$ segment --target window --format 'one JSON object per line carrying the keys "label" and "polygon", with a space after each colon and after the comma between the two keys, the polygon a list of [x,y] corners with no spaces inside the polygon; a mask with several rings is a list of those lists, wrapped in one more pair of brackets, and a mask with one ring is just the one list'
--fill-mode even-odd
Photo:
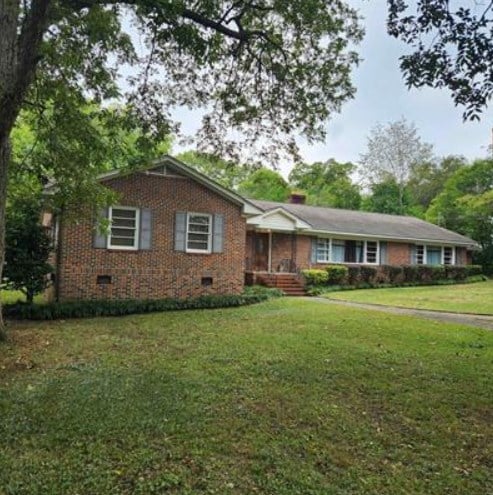
{"label": "window", "polygon": [[442,264],[442,250],[441,246],[427,246],[426,249],[426,264],[431,265],[438,265]]}
{"label": "window", "polygon": [[378,245],[376,241],[366,241],[366,263],[370,263],[373,264],[377,263],[378,247]]}
{"label": "window", "polygon": [[360,263],[377,264],[379,249],[377,241],[367,241],[345,240],[337,239],[317,238],[317,245],[316,258],[318,263]]}
{"label": "window", "polygon": [[212,237],[211,226],[211,215],[206,214],[188,213],[187,218],[186,248],[187,252],[210,253],[211,251],[211,241]]}
{"label": "window", "polygon": [[451,247],[444,247],[443,250],[443,264],[446,265],[450,265],[454,264],[454,249]]}
{"label": "window", "polygon": [[317,262],[323,263],[326,262],[330,262],[330,239],[320,238],[317,241]]}
{"label": "window", "polygon": [[108,237],[108,247],[129,250],[136,250],[138,246],[139,210],[137,208],[127,207],[112,207],[109,209],[110,233]]}
{"label": "window", "polygon": [[415,258],[415,264],[422,265],[420,264],[435,265],[451,265],[455,264],[455,248],[450,246],[422,245],[416,245]]}

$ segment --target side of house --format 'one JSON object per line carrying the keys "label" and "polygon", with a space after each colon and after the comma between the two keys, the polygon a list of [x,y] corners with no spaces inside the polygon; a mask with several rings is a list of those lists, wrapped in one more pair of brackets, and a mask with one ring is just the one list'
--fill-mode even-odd
{"label": "side of house", "polygon": [[91,299],[146,299],[170,297],[184,298],[208,294],[236,294],[242,291],[244,284],[245,241],[246,223],[243,203],[235,197],[230,197],[220,189],[216,191],[169,165],[162,172],[146,171],[123,176],[118,175],[104,179],[104,184],[119,194],[118,204],[100,212],[100,216],[106,217],[112,225],[107,233],[98,229],[94,211],[83,214],[77,223],[60,223],[58,235],[56,293],[58,300]]}

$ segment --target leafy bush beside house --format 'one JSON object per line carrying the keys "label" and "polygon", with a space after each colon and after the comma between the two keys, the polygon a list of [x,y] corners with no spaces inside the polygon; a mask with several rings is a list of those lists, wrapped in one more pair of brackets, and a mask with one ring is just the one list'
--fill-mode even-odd
{"label": "leafy bush beside house", "polygon": [[467,266],[406,265],[400,266],[385,265],[375,266],[361,265],[348,267],[343,265],[339,266],[330,265],[325,270],[313,269],[301,271],[308,288],[316,288],[315,292],[319,292],[325,287],[371,287],[413,285],[430,285],[442,282],[453,283],[466,281],[470,279],[482,279],[482,267],[477,265]]}
{"label": "leafy bush beside house", "polygon": [[35,295],[42,293],[51,284],[48,275],[54,271],[48,261],[51,249],[51,240],[46,228],[40,224],[40,206],[34,198],[30,197],[22,200],[17,199],[7,212],[6,221],[5,244],[6,242],[5,263],[3,273],[3,288],[22,292],[25,296],[28,303],[32,303]]}

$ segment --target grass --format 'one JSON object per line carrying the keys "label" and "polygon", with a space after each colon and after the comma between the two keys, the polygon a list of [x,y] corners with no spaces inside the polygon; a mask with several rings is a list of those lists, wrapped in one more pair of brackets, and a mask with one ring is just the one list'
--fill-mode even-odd
{"label": "grass", "polygon": [[16,323],[10,328],[11,341],[0,349],[0,493],[5,494],[240,494],[313,495],[380,494],[484,494],[493,492],[493,429],[491,368],[493,360],[493,334],[472,328],[282,297],[253,307],[44,323]]}
{"label": "grass", "polygon": [[488,314],[493,314],[493,279],[488,281],[471,284],[400,288],[359,290],[339,292],[331,292],[327,297],[331,299],[396,306],[411,308],[437,310],[456,312]]}

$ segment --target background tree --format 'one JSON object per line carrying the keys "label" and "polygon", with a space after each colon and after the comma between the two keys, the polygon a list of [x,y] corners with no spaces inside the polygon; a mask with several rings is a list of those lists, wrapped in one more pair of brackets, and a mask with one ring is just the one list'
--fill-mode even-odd
{"label": "background tree", "polygon": [[361,155],[359,172],[369,185],[392,181],[398,186],[397,207],[401,212],[405,208],[404,199],[404,191],[413,169],[421,163],[433,161],[432,145],[422,142],[415,125],[403,118],[398,121],[392,122],[385,126],[378,124],[371,130],[367,140],[367,151]]}
{"label": "background tree", "polygon": [[[51,178],[57,180],[72,166],[72,185],[68,179],[58,190],[62,194],[77,194],[80,200],[91,199],[88,154],[93,158],[99,149],[101,133],[111,138],[114,119],[142,130],[142,135],[158,143],[177,128],[171,120],[171,110],[178,106],[207,108],[197,140],[203,149],[214,149],[227,158],[234,154],[231,135],[239,135],[260,160],[278,161],[279,153],[284,151],[296,154],[295,135],[303,134],[309,140],[322,139],[325,134],[324,121],[354,94],[349,71],[359,60],[352,48],[362,37],[357,12],[343,2],[331,3],[321,0],[295,0],[288,2],[269,0],[234,2],[228,0],[168,1],[42,0],[0,0],[0,268],[3,264],[6,193],[12,131],[23,109],[32,108],[36,121],[34,128],[42,127],[46,112],[55,129],[70,129],[75,140],[79,131],[79,153],[67,153],[71,160],[58,158]],[[124,116],[109,112],[95,126],[85,110],[89,104],[117,100],[127,109]],[[52,132],[51,150],[66,150],[66,144]],[[122,28],[123,21],[132,25],[137,32],[133,39]],[[128,73],[126,90],[122,90],[118,83]],[[134,45],[134,39],[139,39],[139,50]]]}
{"label": "background tree", "polygon": [[27,303],[32,303],[35,295],[44,291],[50,283],[48,276],[54,270],[48,262],[51,248],[51,240],[47,229],[41,225],[40,220],[41,208],[40,202],[33,201],[32,196],[27,199],[15,201],[8,210],[6,226],[6,245],[5,266],[3,274],[3,287],[21,291],[26,297]]}
{"label": "background tree", "polygon": [[402,187],[392,178],[390,178],[385,181],[370,185],[370,193],[363,198],[362,205],[362,209],[367,211],[390,214],[401,215],[407,215],[420,216],[417,211],[412,207],[414,206],[409,193],[405,187],[402,191]]}
{"label": "background tree", "polygon": [[318,205],[358,210],[360,206],[361,202],[360,187],[352,181],[352,175],[356,169],[355,165],[349,162],[344,163],[340,163],[333,159],[324,162],[316,162],[311,164],[299,163],[292,170],[289,176],[289,180],[291,185],[306,192],[307,196],[307,204]]}
{"label": "background tree", "polygon": [[416,204],[424,212],[428,209],[433,199],[442,191],[447,180],[459,169],[467,165],[467,161],[464,157],[458,156],[447,156],[438,161],[417,163],[412,169],[407,184],[407,190],[410,196]]}
{"label": "background tree", "polygon": [[404,0],[389,0],[388,33],[402,40],[413,48],[413,53],[400,57],[400,63],[407,85],[416,88],[427,86],[438,88],[447,88],[451,92],[454,103],[464,107],[464,119],[479,119],[479,115],[486,107],[493,93],[493,44],[492,27],[493,21],[492,2],[474,2],[464,5],[460,2],[452,4],[447,0],[420,1],[411,3]]}
{"label": "background tree", "polygon": [[467,235],[478,241],[481,246],[481,252],[478,257],[478,261],[485,265],[493,266],[493,159],[476,160],[472,165],[460,168],[448,179],[443,190],[433,201],[427,213],[427,220],[442,226]]}
{"label": "background tree", "polygon": [[267,200],[282,202],[286,201],[290,193],[290,187],[283,177],[277,172],[273,170],[265,168],[262,168],[255,171],[244,181],[240,183],[238,188],[238,192],[247,198]]}
{"label": "background tree", "polygon": [[236,190],[241,182],[245,180],[251,172],[251,168],[245,165],[239,165],[230,160],[225,160],[215,155],[198,151],[187,151],[178,155],[178,158],[227,188]]}

